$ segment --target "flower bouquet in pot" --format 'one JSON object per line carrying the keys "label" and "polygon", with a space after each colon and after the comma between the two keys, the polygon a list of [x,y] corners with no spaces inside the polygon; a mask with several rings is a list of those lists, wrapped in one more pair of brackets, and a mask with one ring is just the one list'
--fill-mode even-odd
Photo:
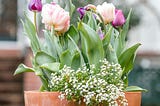
{"label": "flower bouquet in pot", "polygon": [[[80,17],[78,18],[77,25],[70,24],[71,17],[74,10],[75,10],[75,6],[73,5],[71,0],[65,1],[54,0],[49,3],[45,3],[43,6],[41,0],[31,0],[29,5],[29,9],[34,12],[34,23],[25,15],[25,20],[22,20],[23,25],[25,34],[30,39],[31,47],[33,54],[32,63],[32,67],[28,67],[23,64],[20,64],[14,74],[17,74],[25,72],[34,72],[38,76],[39,76],[42,82],[42,85],[39,92],[25,91],[25,105],[28,106],[36,105],[41,106],[79,106],[125,106],[140,106],[140,100],[138,105],[133,104],[138,102],[138,98],[141,100],[140,95],[134,100],[128,98],[129,91],[136,91],[134,95],[140,94],[138,91],[142,91],[145,89],[135,86],[128,86],[128,73],[132,70],[137,49],[140,45],[139,43],[134,45],[130,47],[127,47],[126,42],[126,38],[129,26],[129,22],[131,14],[131,10],[128,14],[127,18],[124,17],[122,10],[116,9],[114,5],[111,3],[104,2],[103,4],[97,6],[89,4],[84,7],[77,8],[76,10],[80,13]],[[36,17],[37,12],[40,12],[42,21],[41,21],[44,26],[43,32],[44,34],[44,40],[42,41],[39,40],[39,33],[36,21]],[[133,100],[133,103],[129,103]]]}

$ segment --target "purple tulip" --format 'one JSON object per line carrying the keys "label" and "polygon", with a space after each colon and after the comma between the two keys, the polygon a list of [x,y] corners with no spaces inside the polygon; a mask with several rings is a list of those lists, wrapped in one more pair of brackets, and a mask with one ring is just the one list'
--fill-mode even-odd
{"label": "purple tulip", "polygon": [[123,10],[120,10],[116,9],[115,12],[115,17],[113,21],[112,20],[112,25],[115,27],[122,26],[125,22],[126,20],[122,11]]}
{"label": "purple tulip", "polygon": [[28,7],[30,11],[39,12],[42,10],[42,4],[41,0],[30,0],[29,6]]}
{"label": "purple tulip", "polygon": [[81,8],[77,8],[77,12],[78,11],[80,15],[80,19],[82,19],[84,17],[85,13],[85,11],[86,11],[84,7],[79,7]]}

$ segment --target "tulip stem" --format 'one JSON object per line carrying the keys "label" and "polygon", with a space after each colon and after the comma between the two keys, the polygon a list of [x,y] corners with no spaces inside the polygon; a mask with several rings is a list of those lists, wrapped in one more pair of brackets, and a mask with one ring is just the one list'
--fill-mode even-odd
{"label": "tulip stem", "polygon": [[35,11],[34,14],[34,23],[36,30],[38,36],[38,32],[37,23],[37,16],[35,15],[37,15]]}
{"label": "tulip stem", "polygon": [[105,35],[107,31],[106,30],[105,24],[103,19],[101,15],[98,13],[97,14],[102,22],[102,26],[104,29],[104,30]]}

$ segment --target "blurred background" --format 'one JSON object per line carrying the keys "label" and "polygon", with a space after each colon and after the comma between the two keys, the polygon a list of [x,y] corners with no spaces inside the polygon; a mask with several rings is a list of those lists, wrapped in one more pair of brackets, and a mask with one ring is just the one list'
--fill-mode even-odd
{"label": "blurred background", "polygon": [[[144,92],[142,98],[142,106],[160,106],[160,8],[159,3],[160,5],[160,0],[72,0],[76,7],[84,6],[89,3],[95,4],[95,5],[103,3],[105,1],[114,3],[117,7],[123,10],[126,15],[132,7],[133,12],[131,18],[129,34],[127,39],[129,46],[136,43],[141,41],[142,45],[138,50],[138,52],[135,64],[134,71],[131,72],[129,81],[130,85],[137,85],[148,90],[148,92]],[[23,12],[27,10],[27,4],[29,0],[0,0],[0,106],[24,106],[23,95],[24,90],[36,90],[40,87],[40,82],[38,78],[32,73],[27,73],[19,75],[13,76],[13,74],[18,64],[23,62],[30,67],[30,59],[32,55],[30,51],[28,40],[24,36],[21,23],[20,24],[20,19],[23,19]],[[74,17],[78,17],[78,15],[75,11],[72,23],[75,23]],[[28,12],[28,14],[32,17],[32,13]]]}

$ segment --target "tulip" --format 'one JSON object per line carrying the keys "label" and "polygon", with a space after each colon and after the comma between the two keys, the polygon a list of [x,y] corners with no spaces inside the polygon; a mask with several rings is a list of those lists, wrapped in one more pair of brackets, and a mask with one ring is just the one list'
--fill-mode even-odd
{"label": "tulip", "polygon": [[81,7],[76,10],[78,11],[80,15],[80,19],[82,20],[83,16],[84,18],[85,12],[86,11],[84,7]]}
{"label": "tulip", "polygon": [[122,10],[117,10],[116,8],[115,13],[115,18],[112,23],[113,26],[115,27],[122,26],[125,22],[126,21],[123,13]]}
{"label": "tulip", "polygon": [[30,11],[39,12],[42,10],[42,4],[41,0],[30,0],[29,6],[28,7]]}
{"label": "tulip", "polygon": [[70,19],[69,12],[66,11],[57,4],[53,3],[49,4],[46,4],[43,6],[41,16],[42,14],[42,23],[44,23],[46,28],[46,29],[51,30],[52,26],[53,27],[55,28],[53,29],[59,33],[63,33],[65,32],[69,29],[70,23]]}
{"label": "tulip", "polygon": [[88,11],[89,10],[97,11],[96,10],[96,6],[91,4],[89,4],[83,8],[86,8],[84,9]]}
{"label": "tulip", "polygon": [[[115,6],[111,3],[104,2],[102,5],[98,5],[97,7],[97,11],[101,16],[103,20],[104,24],[107,24],[113,21],[115,17]],[[100,18],[99,20],[101,21]]]}

